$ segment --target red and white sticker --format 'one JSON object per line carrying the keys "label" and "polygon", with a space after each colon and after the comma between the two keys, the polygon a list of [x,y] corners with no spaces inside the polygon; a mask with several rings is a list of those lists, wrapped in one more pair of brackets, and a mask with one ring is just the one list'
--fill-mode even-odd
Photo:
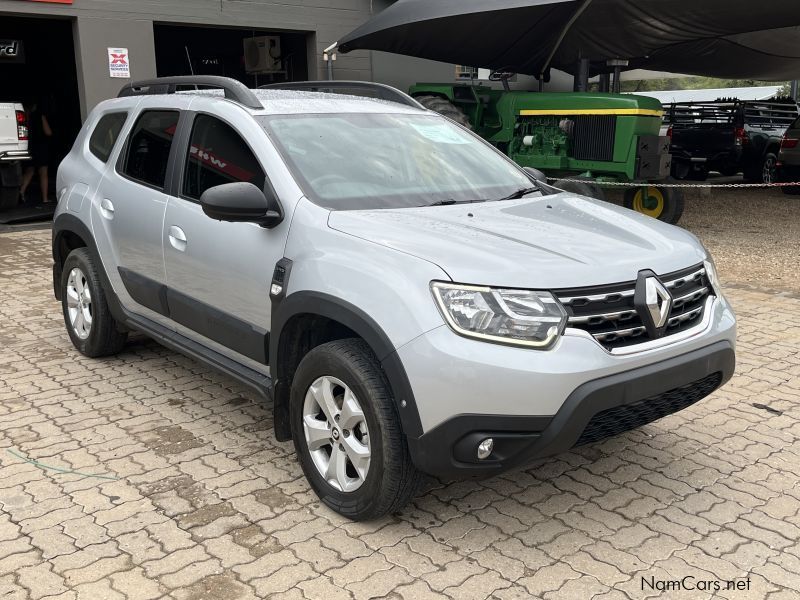
{"label": "red and white sticker", "polygon": [[111,78],[130,78],[130,64],[128,50],[127,48],[114,48],[108,47],[108,51],[109,73]]}

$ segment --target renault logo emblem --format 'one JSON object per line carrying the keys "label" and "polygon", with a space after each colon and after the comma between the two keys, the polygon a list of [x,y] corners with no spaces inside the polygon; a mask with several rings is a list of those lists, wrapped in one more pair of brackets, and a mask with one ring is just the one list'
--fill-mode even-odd
{"label": "renault logo emblem", "polygon": [[634,298],[634,304],[650,337],[657,338],[662,336],[668,322],[672,306],[672,297],[669,291],[652,271],[641,271],[637,281]]}

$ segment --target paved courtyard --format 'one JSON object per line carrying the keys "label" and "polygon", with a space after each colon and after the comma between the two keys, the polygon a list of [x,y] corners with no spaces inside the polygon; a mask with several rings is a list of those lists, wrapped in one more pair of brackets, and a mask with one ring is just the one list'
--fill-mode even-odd
{"label": "paved courtyard", "polygon": [[[726,290],[741,320],[737,374],[725,388],[686,411],[616,438],[548,459],[488,481],[451,483],[429,480],[411,505],[391,518],[364,524],[349,523],[321,505],[302,477],[290,443],[277,443],[272,436],[271,411],[237,383],[143,338],[134,338],[120,356],[96,361],[80,357],[67,339],[59,306],[52,297],[48,230],[0,234],[0,531],[0,599],[33,598],[140,599],[351,598],[524,598],[565,599],[714,598],[797,600],[800,590],[800,295],[729,284]],[[695,590],[671,590],[676,579]],[[724,589],[729,580],[745,589]]]}

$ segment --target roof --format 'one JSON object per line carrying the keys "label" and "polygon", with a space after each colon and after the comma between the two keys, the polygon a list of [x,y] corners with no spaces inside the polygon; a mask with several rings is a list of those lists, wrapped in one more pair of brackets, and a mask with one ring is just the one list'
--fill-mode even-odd
{"label": "roof", "polygon": [[634,92],[641,96],[647,96],[658,99],[663,105],[677,102],[708,102],[720,99],[734,98],[742,101],[763,100],[771,99],[778,95],[782,86],[762,86],[758,87],[722,88],[687,90],[655,91],[648,91]]}

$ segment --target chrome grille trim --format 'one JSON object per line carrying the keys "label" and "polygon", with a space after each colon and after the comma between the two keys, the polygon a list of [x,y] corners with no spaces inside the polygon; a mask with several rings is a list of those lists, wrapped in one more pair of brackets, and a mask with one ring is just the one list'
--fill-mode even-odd
{"label": "chrome grille trim", "polygon": [[640,326],[633,328],[620,330],[616,330],[611,332],[598,334],[594,334],[594,338],[601,342],[613,339],[632,337],[646,333],[646,327]]}
{"label": "chrome grille trim", "polygon": [[[630,282],[626,284],[619,284],[622,289],[604,294],[570,296],[557,297],[562,304],[567,305],[571,304],[577,300],[583,300],[589,302],[607,302],[614,301],[619,298],[623,298],[632,297],[635,292],[635,282]],[[698,280],[706,274],[705,267],[700,267],[699,269],[685,276],[662,282],[667,289],[680,287],[686,283]]]}
{"label": "chrome grille trim", "polygon": [[601,294],[585,296],[562,297],[558,297],[558,300],[563,304],[570,304],[577,300],[585,300],[589,302],[607,302],[617,297],[632,297],[634,294],[634,289],[626,289],[617,292],[617,291],[606,294]]}
{"label": "chrome grille trim", "polygon": [[650,337],[641,316],[633,305],[636,281],[575,289],[555,290],[554,294],[568,311],[567,331],[574,335],[579,334],[594,340],[607,351],[614,354],[640,351],[651,346],[651,342],[662,344],[661,340],[682,336],[688,330],[693,329],[716,297],[713,292],[704,264],[691,268],[663,275],[662,283],[670,292],[673,298],[663,337],[655,340]]}
{"label": "chrome grille trim", "polygon": [[624,356],[662,348],[688,340],[704,332],[710,327],[712,315],[719,300],[716,296],[708,296],[705,301],[701,321],[692,327],[674,334],[665,336],[659,339],[647,340],[637,344],[618,348],[609,349],[599,343],[593,335],[582,329],[568,327],[564,332],[565,336],[585,338],[595,342],[607,354],[615,356]]}
{"label": "chrome grille trim", "polygon": [[692,302],[698,300],[709,293],[709,287],[704,287],[699,290],[697,290],[689,294],[673,299],[673,309],[680,308],[684,304],[688,302]]}
{"label": "chrome grille trim", "polygon": [[625,310],[623,311],[619,311],[604,313],[597,313],[589,315],[585,315],[577,317],[573,316],[568,319],[568,324],[574,324],[589,323],[595,319],[598,324],[606,321],[611,322],[633,317],[637,314],[635,310]]}
{"label": "chrome grille trim", "polygon": [[669,319],[667,327],[671,327],[680,323],[690,320],[701,313],[703,309],[703,306],[701,306],[686,312],[673,317]]}
{"label": "chrome grille trim", "polygon": [[679,285],[682,285],[688,282],[694,281],[699,279],[706,274],[706,270],[703,266],[696,271],[685,276],[668,281],[664,282],[663,283],[666,288],[671,289]]}

